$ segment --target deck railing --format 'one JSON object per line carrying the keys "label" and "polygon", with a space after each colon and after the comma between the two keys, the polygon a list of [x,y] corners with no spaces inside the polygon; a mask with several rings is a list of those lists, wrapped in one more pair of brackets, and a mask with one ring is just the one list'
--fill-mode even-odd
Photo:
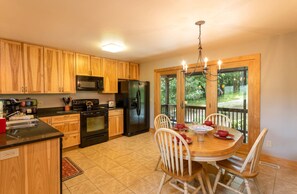
{"label": "deck railing", "polygon": [[[244,134],[244,141],[246,144],[248,137],[248,110],[246,109],[225,108],[220,108],[219,106],[218,111],[218,112],[227,116],[231,119],[232,124],[232,128],[236,129]],[[202,106],[186,106],[185,109],[185,122],[188,123],[195,121],[201,124],[206,117],[206,108]],[[174,123],[176,123],[176,105],[161,105],[161,112],[164,114],[168,115],[173,122]]]}

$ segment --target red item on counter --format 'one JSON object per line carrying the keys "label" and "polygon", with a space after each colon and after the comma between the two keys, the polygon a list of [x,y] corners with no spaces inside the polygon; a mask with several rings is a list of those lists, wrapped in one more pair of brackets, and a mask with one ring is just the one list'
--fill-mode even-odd
{"label": "red item on counter", "polygon": [[0,135],[2,133],[6,133],[6,119],[4,118],[0,118]]}

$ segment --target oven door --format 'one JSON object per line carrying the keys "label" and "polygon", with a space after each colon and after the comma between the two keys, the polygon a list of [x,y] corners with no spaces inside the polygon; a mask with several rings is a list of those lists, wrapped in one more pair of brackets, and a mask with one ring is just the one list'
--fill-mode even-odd
{"label": "oven door", "polygon": [[101,133],[108,133],[108,112],[106,111],[88,111],[86,112],[81,112],[81,136],[84,137],[95,135]]}

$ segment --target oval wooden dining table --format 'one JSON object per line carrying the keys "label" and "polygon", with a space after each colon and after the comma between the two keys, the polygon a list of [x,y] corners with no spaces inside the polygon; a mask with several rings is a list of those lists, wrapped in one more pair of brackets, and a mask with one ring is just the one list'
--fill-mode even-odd
{"label": "oval wooden dining table", "polygon": [[213,162],[226,159],[232,156],[239,149],[243,142],[243,134],[237,130],[232,128],[228,128],[224,127],[224,129],[229,131],[230,134],[234,135],[234,139],[220,139],[214,136],[216,129],[213,130],[204,135],[204,141],[199,143],[198,139],[198,135],[191,131],[184,133],[192,139],[192,143],[188,145],[191,153],[192,161],[201,162],[204,167],[204,171],[206,175],[205,180],[206,178],[206,182],[209,192],[209,193],[213,193],[206,167],[208,162]]}

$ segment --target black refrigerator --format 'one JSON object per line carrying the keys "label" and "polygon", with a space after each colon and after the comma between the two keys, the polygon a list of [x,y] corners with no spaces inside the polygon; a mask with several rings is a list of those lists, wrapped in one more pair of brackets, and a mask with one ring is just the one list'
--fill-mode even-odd
{"label": "black refrigerator", "polygon": [[135,135],[141,133],[149,131],[149,92],[149,82],[145,81],[120,81],[118,84],[118,92],[115,97],[116,101],[116,106],[124,108],[124,135],[129,136]]}

